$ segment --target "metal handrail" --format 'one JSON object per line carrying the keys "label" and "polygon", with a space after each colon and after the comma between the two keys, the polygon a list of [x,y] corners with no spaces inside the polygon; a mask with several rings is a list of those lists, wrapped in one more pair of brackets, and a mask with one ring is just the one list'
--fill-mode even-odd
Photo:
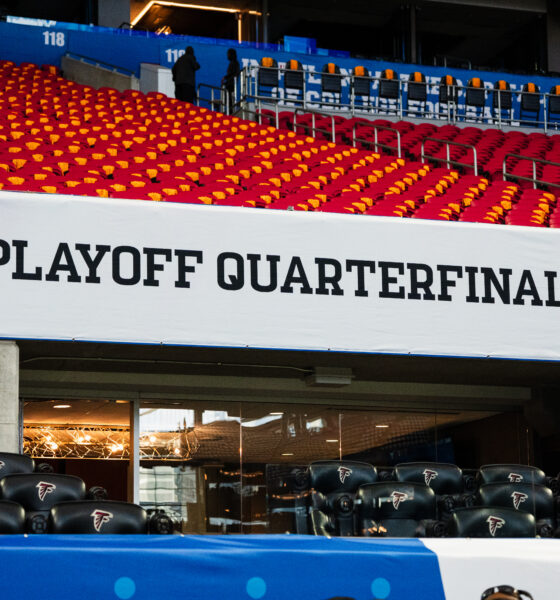
{"label": "metal handrail", "polygon": [[[421,160],[424,164],[427,159],[445,163],[450,169],[450,165],[471,168],[474,170],[474,175],[478,177],[477,152],[475,146],[458,142],[431,137],[425,137],[421,143]],[[452,161],[450,158],[450,145],[471,149],[473,153],[473,164],[463,163],[456,161]],[[425,154],[424,151],[425,142],[432,141],[447,145],[446,146],[446,159],[444,159]]]}
{"label": "metal handrail", "polygon": [[[352,133],[353,147],[356,147],[356,142],[358,141],[371,144],[371,140],[356,137],[356,126],[365,127],[370,127],[374,129],[374,147],[376,152],[378,147],[391,150],[396,150],[398,158],[402,158],[401,141],[401,134],[399,130],[389,127],[379,125],[374,123],[358,122],[354,122],[352,129]],[[378,142],[378,130],[390,131],[397,134],[397,147],[386,145]]]}
{"label": "metal handrail", "polygon": [[[523,181],[533,182],[533,189],[537,189],[537,184],[560,188],[560,184],[557,184],[537,179],[536,163],[541,163],[546,165],[550,165],[560,167],[560,163],[558,163],[539,158],[526,156],[513,153],[508,153],[504,155],[503,166],[503,177],[506,182],[508,177]],[[531,178],[507,172],[507,161],[508,157],[513,157],[522,160],[528,160],[532,162],[533,177]]]}
{"label": "metal handrail", "polygon": [[[405,77],[394,80],[398,83],[398,97],[392,101],[390,106],[381,106],[380,101],[386,99],[379,96],[377,83],[388,80],[371,75],[357,76],[352,73],[326,73],[304,69],[295,70],[277,66],[278,82],[270,87],[278,89],[277,96],[259,95],[258,78],[259,70],[272,68],[252,65],[242,70],[242,96],[251,96],[273,104],[295,103],[300,106],[314,105],[336,110],[349,111],[351,115],[370,112],[395,112],[400,116],[413,116],[428,119],[445,120],[449,123],[468,122],[473,119],[494,125],[501,129],[505,126],[526,126],[548,130],[557,126],[560,130],[560,120],[550,120],[549,101],[550,93],[540,92],[532,94],[538,96],[538,114],[530,115],[525,111],[521,111],[521,98],[530,93],[519,90],[500,90],[487,86],[480,88],[459,84],[448,86],[449,102],[439,102],[439,92],[442,86],[441,82],[426,82],[427,102],[421,100],[411,105],[407,93],[408,87],[412,82]],[[325,75],[343,80],[341,98],[337,92],[333,102],[327,102],[322,95],[319,99],[306,98],[311,85],[316,86],[317,91],[321,91],[320,79]],[[304,77],[301,88],[302,97],[289,97],[285,95],[286,88],[282,79],[287,73],[300,74]],[[482,90],[485,96],[484,105],[477,109],[477,116],[470,112],[471,105],[466,105],[465,96],[468,89]],[[355,82],[366,80],[374,84],[365,95],[355,93]],[[512,105],[507,114],[502,106],[505,92],[511,93]]]}
{"label": "metal handrail", "polygon": [[114,72],[118,72],[131,76],[135,76],[135,71],[130,70],[116,65],[99,60],[95,58],[82,55],[71,52],[66,52],[65,56],[72,59],[78,60],[97,67],[107,68],[107,70],[111,70]]}
{"label": "metal handrail", "polygon": [[[296,108],[294,112],[294,118],[293,122],[294,130],[295,132],[297,125],[297,114],[312,114],[312,125],[313,137],[315,137],[315,132],[319,132],[326,133],[331,135],[331,141],[336,143],[336,125],[334,115],[326,113],[322,113],[319,111],[314,111],[301,108]],[[330,118],[331,122],[331,130],[322,129],[316,128],[316,116]]]}
{"label": "metal handrail", "polygon": [[[226,92],[225,97],[225,104],[224,101],[224,96],[225,88],[211,85],[203,83],[199,83],[197,87],[196,105],[200,107],[200,101],[202,100],[209,103],[214,108],[218,103],[220,107],[223,111],[224,103],[226,108],[225,112],[229,113],[229,96]],[[205,88],[211,90],[210,98],[202,97],[200,93],[201,88]],[[219,92],[219,100],[216,99],[214,94],[215,90]]]}

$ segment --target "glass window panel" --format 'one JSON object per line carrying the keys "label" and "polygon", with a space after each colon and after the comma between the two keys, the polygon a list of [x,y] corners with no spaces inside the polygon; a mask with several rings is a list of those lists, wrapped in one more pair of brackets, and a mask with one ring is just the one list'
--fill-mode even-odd
{"label": "glass window panel", "polygon": [[237,533],[241,532],[240,500],[242,491],[240,453],[240,406],[236,403],[218,403],[184,402],[170,408],[168,404],[143,403],[140,410],[140,504],[150,511],[164,511],[176,521],[181,531],[185,533]]}

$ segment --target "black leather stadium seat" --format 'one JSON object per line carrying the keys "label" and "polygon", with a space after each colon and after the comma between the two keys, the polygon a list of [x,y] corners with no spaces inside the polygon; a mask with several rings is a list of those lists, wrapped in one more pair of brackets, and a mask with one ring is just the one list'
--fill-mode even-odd
{"label": "black leather stadium seat", "polygon": [[328,63],[323,66],[321,77],[321,85],[322,93],[327,92],[334,93],[340,95],[342,86],[342,79],[339,66],[334,63]]}
{"label": "black leather stadium seat", "polygon": [[444,524],[436,520],[436,497],[434,491],[425,485],[414,483],[392,482],[379,482],[361,486],[357,495],[357,530],[359,534],[367,536],[414,537],[442,537],[445,531]]}
{"label": "black leather stadium seat", "polygon": [[468,537],[481,538],[494,537],[499,538],[536,537],[536,523],[535,518],[532,514],[505,507],[470,507],[457,509],[447,525],[447,536],[452,537]]}
{"label": "black leather stadium seat", "polygon": [[268,88],[274,88],[278,87],[279,81],[279,73],[277,61],[273,58],[269,57],[263,57],[260,62],[258,70],[258,82],[259,90],[261,87]]}
{"label": "black leather stadium seat", "polygon": [[555,504],[553,495],[550,489],[542,485],[526,483],[490,483],[481,486],[478,492],[481,505],[494,507],[498,506],[510,508],[518,511],[531,513],[537,521],[537,533],[545,538],[551,536],[556,526]]}
{"label": "black leather stadium seat", "polygon": [[353,80],[352,78],[353,89],[355,96],[364,96],[368,98],[371,94],[371,82],[369,70],[365,66],[358,65],[352,70]]}
{"label": "black leather stadium seat", "polygon": [[52,507],[49,516],[49,532],[59,534],[148,534],[148,517],[146,511],[140,506],[124,502],[108,501],[78,501],[76,502],[63,502]]}
{"label": "black leather stadium seat", "polygon": [[478,472],[477,479],[478,484],[482,485],[490,483],[533,483],[539,485],[546,485],[546,475],[541,469],[532,466],[515,464],[491,464],[481,466]]}
{"label": "black leather stadium seat", "polygon": [[25,532],[25,512],[23,508],[20,504],[6,500],[0,500],[0,534],[20,534]]}
{"label": "black leather stadium seat", "polygon": [[80,478],[69,475],[36,473],[28,474],[13,474],[0,479],[0,499],[15,501],[22,505],[26,512],[27,530],[32,533],[46,533],[46,522],[50,509],[59,502],[81,500],[85,497],[86,491],[85,484]]}
{"label": "black leather stadium seat", "polygon": [[521,94],[520,115],[520,120],[526,118],[526,113],[530,113],[532,121],[538,120],[540,111],[541,104],[540,87],[530,81],[523,86]]}
{"label": "black leather stadium seat", "polygon": [[464,492],[464,484],[462,471],[458,466],[446,463],[426,462],[417,462],[415,463],[402,463],[395,466],[394,473],[397,481],[423,484],[430,487],[436,495],[436,499],[439,519],[446,521],[450,518],[453,510],[458,507],[472,505],[474,501],[474,495]]}
{"label": "black leather stadium seat", "polygon": [[360,486],[369,483],[374,483],[377,479],[377,472],[371,464],[353,461],[319,461],[311,464],[309,470],[313,509],[311,515],[313,533],[317,535],[332,535],[349,536],[354,535],[354,504],[355,494]]}
{"label": "black leather stadium seat", "polygon": [[485,105],[486,95],[484,81],[477,77],[474,77],[468,81],[465,94],[465,105],[480,108]]}
{"label": "black leather stadium seat", "polygon": [[33,459],[25,455],[20,454],[0,452],[0,478],[1,478],[7,475],[19,473],[33,473],[35,466]]}
{"label": "black leather stadium seat", "polygon": [[457,82],[456,78],[451,75],[443,75],[440,81],[439,90],[439,103],[442,104],[452,103],[456,104],[458,101],[459,91]]}

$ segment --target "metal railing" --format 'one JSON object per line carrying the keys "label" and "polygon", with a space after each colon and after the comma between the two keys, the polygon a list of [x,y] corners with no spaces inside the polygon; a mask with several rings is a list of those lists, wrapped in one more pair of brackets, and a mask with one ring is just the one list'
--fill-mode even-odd
{"label": "metal railing", "polygon": [[[449,169],[451,165],[461,167],[469,168],[474,170],[474,175],[478,176],[477,152],[475,146],[458,142],[431,137],[425,137],[421,144],[421,160],[424,164],[427,160],[445,163]],[[460,161],[451,160],[450,155],[450,145],[466,148],[472,150],[473,156],[473,164],[458,162]],[[430,155],[426,155],[424,150],[426,142],[431,141],[443,144],[446,146],[446,158],[441,158]]]}
{"label": "metal railing", "polygon": [[[557,184],[546,181],[537,179],[537,163],[559,167],[560,167],[560,163],[558,163],[539,158],[526,156],[513,153],[508,153],[504,156],[503,165],[503,177],[504,181],[508,181],[508,178],[518,180],[531,182],[534,189],[537,189],[537,185],[549,186],[553,187],[560,188],[560,184]],[[531,178],[507,172],[507,160],[510,156],[519,160],[526,160],[532,162],[532,167],[533,177]]]}
{"label": "metal railing", "polygon": [[[387,150],[396,151],[398,158],[402,158],[401,134],[399,130],[389,127],[378,125],[374,123],[358,122],[354,122],[352,129],[352,137],[353,147],[356,147],[356,142],[366,143],[374,146],[376,153],[379,147]],[[397,140],[397,147],[379,143],[378,138],[378,131],[389,131],[396,134]],[[356,131],[357,127],[372,128],[374,131],[374,139],[373,141],[366,138],[356,138]]]}
{"label": "metal railing", "polygon": [[102,68],[110,71],[128,76],[135,76],[135,71],[131,70],[109,63],[88,56],[72,53],[67,51],[64,55],[65,57],[93,66]]}
{"label": "metal railing", "polygon": [[[294,132],[297,132],[297,114],[310,114],[312,118],[311,129],[314,138],[316,132],[326,133],[326,134],[331,136],[331,141],[336,143],[336,128],[335,115],[328,113],[322,113],[318,111],[307,110],[302,108],[297,108],[294,112],[293,127]],[[331,119],[331,126],[329,130],[316,128],[316,116],[323,118]],[[304,123],[300,125],[308,128],[308,124]]]}
{"label": "metal railing", "polygon": [[[550,113],[550,100],[559,97],[548,93],[533,93],[514,90],[500,90],[489,87],[478,88],[461,85],[442,85],[440,79],[417,83],[408,79],[387,79],[375,76],[359,76],[341,73],[324,73],[305,69],[294,70],[283,67],[271,68],[248,66],[241,73],[239,79],[239,98],[251,97],[258,104],[276,105],[314,110],[327,108],[352,114],[393,114],[399,117],[414,117],[433,120],[443,120],[453,124],[475,122],[486,123],[501,129],[505,126],[522,126],[544,129],[560,129],[560,112]],[[538,112],[521,108],[524,100],[537,97]],[[468,92],[481,92],[483,97],[480,102],[466,102]],[[261,83],[259,76],[260,71],[274,73],[268,85]],[[286,86],[286,74],[301,78],[296,87]],[[395,94],[380,94],[380,88],[391,82]],[[419,99],[410,98],[412,86]]]}

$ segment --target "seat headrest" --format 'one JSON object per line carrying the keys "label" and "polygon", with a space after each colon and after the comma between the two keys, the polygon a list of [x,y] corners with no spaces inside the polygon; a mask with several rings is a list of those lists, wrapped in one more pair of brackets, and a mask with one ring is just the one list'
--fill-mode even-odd
{"label": "seat headrest", "polygon": [[480,503],[485,506],[500,506],[524,512],[528,512],[534,515],[537,519],[544,518],[554,518],[554,499],[552,491],[545,486],[519,483],[514,484],[504,483],[492,483],[483,485],[479,489]]}
{"label": "seat headrest", "polygon": [[28,456],[19,454],[0,452],[0,478],[1,478],[7,475],[18,473],[32,473],[35,468],[35,464],[32,458]]}
{"label": "seat headrest", "polygon": [[448,526],[448,536],[453,537],[472,537],[479,538],[494,537],[499,538],[536,537],[536,523],[535,518],[531,513],[516,511],[515,509],[500,507],[470,507],[456,509]]}
{"label": "seat headrest", "polygon": [[454,494],[463,492],[463,485],[462,472],[460,468],[453,464],[430,462],[419,462],[415,463],[401,463],[395,466],[394,473],[398,481],[419,483],[429,486],[437,495],[446,494]]}
{"label": "seat headrest", "polygon": [[368,483],[374,483],[377,479],[377,473],[375,468],[371,464],[355,461],[334,461],[319,461],[311,463],[309,467],[310,480],[310,484],[312,488],[325,494],[332,492],[354,492],[362,485]]}
{"label": "seat headrest", "polygon": [[51,509],[49,517],[49,532],[59,534],[148,534],[148,519],[146,511],[140,506],[124,502],[108,501],[75,501],[73,502],[65,502],[58,504]]}
{"label": "seat headrest", "polygon": [[541,469],[532,466],[511,464],[494,464],[490,465],[484,465],[480,467],[478,474],[480,484],[495,483],[532,483],[540,485],[545,485],[546,481],[545,473]]}
{"label": "seat headrest", "polygon": [[435,518],[436,510],[436,496],[432,489],[423,484],[398,482],[379,482],[361,486],[358,491],[357,497],[360,502],[360,514],[362,518],[369,518],[377,521],[385,519],[413,519],[417,520]]}
{"label": "seat headrest", "polygon": [[538,92],[538,88],[534,83],[530,82],[528,82],[524,87],[526,92],[532,93],[536,93]]}
{"label": "seat headrest", "polygon": [[0,498],[17,502],[23,506],[26,511],[43,511],[48,510],[55,504],[66,501],[80,500],[85,497],[86,490],[84,482],[78,477],[69,475],[38,473],[30,474],[13,474],[0,479]]}

